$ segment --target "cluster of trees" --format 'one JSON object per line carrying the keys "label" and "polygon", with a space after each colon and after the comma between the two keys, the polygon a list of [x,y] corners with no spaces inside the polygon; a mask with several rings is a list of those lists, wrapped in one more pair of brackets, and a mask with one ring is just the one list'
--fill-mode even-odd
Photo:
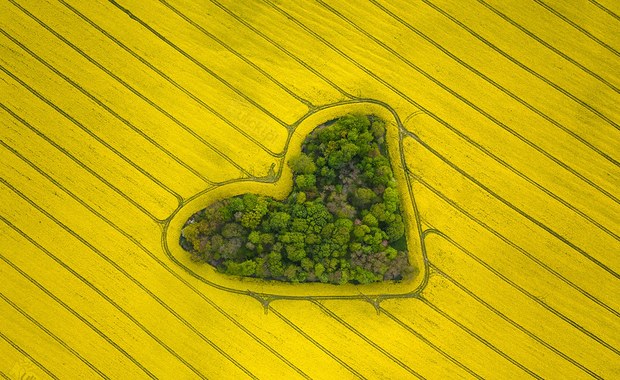
{"label": "cluster of trees", "polygon": [[294,183],[292,193],[283,201],[253,194],[247,194],[220,201],[194,215],[182,230],[181,245],[190,252],[195,260],[207,262],[226,274],[296,282],[317,281],[336,284],[353,283],[363,284],[385,280],[400,280],[411,272],[407,252],[396,247],[406,247],[400,201],[389,160],[386,156],[384,122],[373,116],[347,115],[329,124],[318,127],[306,139],[300,155],[289,160],[288,164],[293,172]]}

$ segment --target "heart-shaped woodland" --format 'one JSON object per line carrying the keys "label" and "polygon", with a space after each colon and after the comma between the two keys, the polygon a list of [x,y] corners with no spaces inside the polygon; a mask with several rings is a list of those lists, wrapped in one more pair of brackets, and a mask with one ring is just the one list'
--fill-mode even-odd
{"label": "heart-shaped woodland", "polygon": [[245,194],[218,201],[193,215],[185,224],[181,233],[180,244],[191,255],[192,259],[215,267],[218,271],[231,275],[294,282],[318,282],[338,284],[364,284],[388,280],[398,281],[407,278],[413,271],[408,259],[404,222],[399,194],[385,144],[385,122],[376,116],[346,115],[316,128],[304,141],[301,153],[287,162],[293,173],[293,190],[282,202],[263,195]]}

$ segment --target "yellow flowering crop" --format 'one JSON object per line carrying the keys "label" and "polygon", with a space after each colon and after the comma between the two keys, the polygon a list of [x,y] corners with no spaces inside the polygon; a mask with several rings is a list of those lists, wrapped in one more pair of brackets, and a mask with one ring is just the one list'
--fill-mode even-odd
{"label": "yellow flowering crop", "polygon": [[[0,7],[0,378],[58,378],[267,379],[548,378],[620,378],[620,111],[620,6],[611,0],[412,0],[239,0],[7,0]],[[286,163],[314,126],[351,112],[375,114],[388,121],[388,148],[405,210],[410,257],[419,272],[408,282],[365,285],[287,284],[233,278],[192,262],[177,242],[186,218],[215,200],[252,191],[282,199],[291,189],[291,173]]]}

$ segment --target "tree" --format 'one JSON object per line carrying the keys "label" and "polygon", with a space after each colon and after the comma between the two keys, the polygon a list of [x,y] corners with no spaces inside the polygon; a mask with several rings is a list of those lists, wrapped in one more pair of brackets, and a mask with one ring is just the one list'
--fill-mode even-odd
{"label": "tree", "polygon": [[192,223],[185,226],[182,231],[182,237],[188,241],[191,245],[196,252],[200,249],[199,230],[199,223]]}
{"label": "tree", "polygon": [[287,230],[291,217],[288,213],[284,212],[274,212],[269,220],[270,227],[272,231],[278,232]]}
{"label": "tree", "polygon": [[377,227],[378,225],[378,220],[372,213],[368,213],[367,215],[363,217],[362,222],[366,225],[370,227]]}
{"label": "tree", "polygon": [[233,213],[236,212],[243,212],[245,209],[245,204],[242,198],[236,197],[234,197],[229,200],[227,208],[228,207]]}
{"label": "tree", "polygon": [[222,272],[232,275],[275,279],[295,282],[316,281],[338,284],[352,282],[361,284],[387,279],[401,279],[409,267],[406,253],[397,249],[403,246],[404,226],[398,193],[389,160],[384,153],[385,124],[375,116],[347,115],[318,128],[308,136],[302,147],[302,152],[287,162],[293,173],[293,188],[290,195],[282,201],[255,194],[246,194],[217,202],[192,216],[182,231],[180,242],[184,249],[190,251],[193,259],[208,262]]}
{"label": "tree", "polygon": [[241,276],[251,276],[256,273],[257,265],[256,261],[249,260],[239,263],[230,260],[226,262],[226,273],[230,275]]}
{"label": "tree", "polygon": [[385,205],[385,211],[391,213],[395,213],[399,206],[399,200],[398,193],[396,189],[392,187],[385,188],[383,195],[383,201]]}
{"label": "tree", "polygon": [[372,122],[371,127],[372,134],[374,135],[375,139],[380,139],[381,137],[382,139],[385,134],[385,122],[381,120],[376,120]]}
{"label": "tree", "polygon": [[311,174],[305,174],[301,175],[298,175],[295,180],[295,182],[298,188],[303,191],[311,190],[315,188],[316,184],[316,179],[315,175]]}
{"label": "tree", "polygon": [[299,267],[295,265],[291,264],[289,265],[288,265],[284,271],[283,275],[290,281],[298,282],[296,280],[297,273],[299,269]]}
{"label": "tree", "polygon": [[405,227],[401,215],[396,215],[394,220],[387,224],[385,231],[390,242],[395,241],[399,239],[404,236]]}
{"label": "tree", "polygon": [[305,154],[306,153],[302,153],[297,156],[291,158],[288,162],[289,167],[291,168],[294,174],[312,174],[316,172],[317,168],[312,158]]}
{"label": "tree", "polygon": [[365,208],[373,203],[377,198],[377,196],[373,190],[363,187],[359,187],[361,188],[356,189],[353,198],[353,204],[361,208]]}
{"label": "tree", "polygon": [[240,224],[236,223],[226,223],[222,228],[221,233],[224,238],[229,239],[235,237],[241,237],[245,235],[245,230]]}
{"label": "tree", "polygon": [[267,255],[266,259],[267,267],[272,277],[277,278],[283,276],[284,268],[282,260],[282,255],[278,252],[272,252]]}

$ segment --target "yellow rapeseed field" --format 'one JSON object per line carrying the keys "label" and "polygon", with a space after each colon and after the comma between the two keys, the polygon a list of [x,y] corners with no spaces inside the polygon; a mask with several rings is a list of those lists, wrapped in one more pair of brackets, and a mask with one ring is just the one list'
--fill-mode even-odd
{"label": "yellow rapeseed field", "polygon": [[[547,379],[620,378],[620,2],[609,0],[307,0],[5,0],[0,7],[0,379],[160,378],[165,379],[274,379],[543,378]],[[350,112],[380,115],[387,123],[389,153],[404,203],[410,259],[417,272],[408,282],[365,285],[287,284],[232,278],[191,261],[177,243],[182,225],[194,213],[218,199],[252,191],[283,199],[291,189],[292,175],[286,164],[315,126]]]}

